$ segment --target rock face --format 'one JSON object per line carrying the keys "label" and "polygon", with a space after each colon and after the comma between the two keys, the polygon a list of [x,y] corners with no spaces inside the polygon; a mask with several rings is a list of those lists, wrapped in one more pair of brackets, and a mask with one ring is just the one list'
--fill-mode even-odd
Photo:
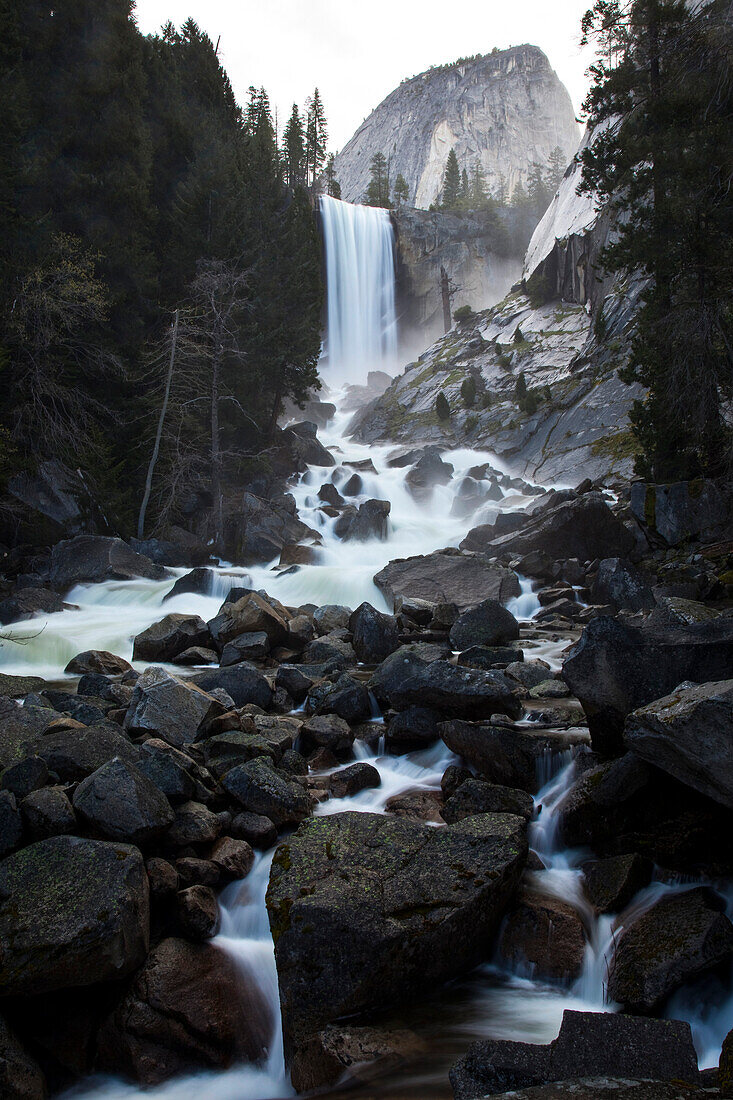
{"label": "rock face", "polygon": [[416,998],[426,989],[470,967],[490,950],[491,941],[516,887],[527,854],[525,821],[510,815],[480,815],[441,829],[388,815],[347,813],[308,820],[275,854],[267,897],[268,914],[275,944],[285,1036],[296,1086],[298,1055],[319,1028],[340,1016]]}
{"label": "rock face", "polygon": [[438,199],[448,154],[453,146],[460,162],[470,167],[478,161],[484,170],[489,190],[495,190],[503,176],[511,193],[518,184],[526,185],[533,163],[546,164],[552,150],[559,145],[569,162],[578,147],[579,135],[570,98],[540,49],[526,45],[439,67],[402,82],[372,113],[336,158],[336,170],[345,200],[360,203],[370,180],[370,161],[376,152],[391,153],[391,178],[401,172],[410,187],[409,205],[426,208]]}
{"label": "rock face", "polygon": [[635,711],[626,719],[624,742],[636,755],[725,806],[733,810],[733,679],[716,683],[682,684],[671,694]]}
{"label": "rock face", "polygon": [[[605,1013],[579,1012],[565,1010],[558,1038],[548,1045],[492,1040],[476,1043],[449,1072],[455,1100],[470,1100],[551,1082],[601,1076],[697,1083],[698,1067],[689,1024],[678,1021],[642,1019]],[[572,1095],[597,1097],[599,1093],[570,1090]],[[548,1099],[556,1093],[550,1092],[537,1094]]]}
{"label": "rock face", "polygon": [[503,603],[520,594],[520,587],[516,575],[510,570],[489,561],[480,554],[466,554],[450,548],[427,555],[392,561],[373,578],[387,599],[396,605],[398,598],[427,600],[436,603],[455,603],[461,612],[490,597]]}
{"label": "rock face", "polygon": [[111,580],[125,580],[141,577],[158,581],[166,576],[166,571],[162,566],[154,564],[149,558],[137,553],[121,539],[85,535],[57,543],[54,547],[51,556],[50,578],[53,585],[59,588],[68,588],[76,584],[101,582]]}
{"label": "rock face", "polygon": [[67,987],[84,986],[124,977],[136,969],[146,958],[149,935],[148,884],[141,853],[131,846],[64,836],[40,841],[10,856],[0,864],[0,942],[4,943],[0,963],[0,985],[5,995],[44,993]]}

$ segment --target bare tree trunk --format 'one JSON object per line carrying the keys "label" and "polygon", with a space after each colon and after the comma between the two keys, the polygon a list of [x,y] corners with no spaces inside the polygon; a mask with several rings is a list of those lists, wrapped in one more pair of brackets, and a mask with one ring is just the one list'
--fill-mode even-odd
{"label": "bare tree trunk", "polygon": [[212,367],[211,422],[211,461],[212,469],[211,473],[215,531],[215,547],[217,552],[221,552],[223,545],[223,510],[221,480],[221,461],[219,415],[219,379],[223,348],[220,335],[217,331]]}
{"label": "bare tree trunk", "polygon": [[281,410],[282,402],[282,371],[278,376],[275,392],[275,396],[270,418],[267,431],[267,437],[268,441],[272,440],[276,429]]}
{"label": "bare tree trunk", "polygon": [[446,333],[450,330],[452,325],[451,316],[451,296],[449,278],[444,266],[441,265],[440,273],[441,275],[441,290],[443,310],[444,330]]}
{"label": "bare tree trunk", "polygon": [[179,320],[179,310],[176,309],[172,326],[171,351],[163,401],[156,432],[155,442],[146,477],[145,488],[138,519],[137,534],[138,539],[143,539],[145,515],[150,496],[155,466],[158,458],[163,428],[170,395],[175,359]]}

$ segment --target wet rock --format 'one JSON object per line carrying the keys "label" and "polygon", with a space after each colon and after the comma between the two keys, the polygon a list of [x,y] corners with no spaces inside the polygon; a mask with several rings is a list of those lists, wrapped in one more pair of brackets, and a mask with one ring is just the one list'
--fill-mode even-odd
{"label": "wet rock", "polygon": [[213,842],[221,832],[221,824],[217,816],[201,803],[189,800],[176,808],[174,820],[167,832],[165,840],[170,847],[177,848],[193,845]]}
{"label": "wet rock", "polygon": [[224,952],[208,944],[194,944],[182,939],[168,938],[156,946],[125,996],[113,1013],[103,1024],[98,1037],[101,1065],[106,1071],[124,1075],[144,1086],[154,1086],[174,1076],[199,1069],[222,1069],[241,1060],[253,1061],[262,1058],[269,1039],[272,1023],[268,1009],[253,982],[244,981]]}
{"label": "wet rock", "polygon": [[65,791],[59,787],[45,787],[30,793],[22,800],[20,807],[24,823],[30,837],[35,840],[72,833],[76,831],[77,821],[72,805]]}
{"label": "wet rock", "polygon": [[374,538],[383,540],[387,538],[389,526],[388,519],[391,509],[391,502],[384,500],[371,499],[361,504],[355,513],[344,512],[334,526],[334,532],[337,536],[345,541],[366,541]]}
{"label": "wet rock", "polygon": [[150,894],[152,903],[165,903],[170,901],[178,891],[179,882],[177,870],[171,863],[159,856],[154,856],[146,860],[145,866],[148,879]]}
{"label": "wet rock", "polygon": [[515,967],[519,965],[526,967],[533,978],[542,978],[568,983],[577,980],[582,970],[586,941],[582,921],[572,906],[556,897],[525,888],[521,890],[516,904],[506,919],[500,943],[501,955]]}
{"label": "wet rock", "polygon": [[211,642],[208,628],[200,617],[174,613],[166,616],[136,636],[133,643],[133,660],[156,662],[169,662],[185,650],[193,646],[205,646]]}
{"label": "wet rock", "polygon": [[0,961],[0,983],[6,996],[27,995],[123,978],[141,965],[147,953],[149,932],[148,887],[142,856],[135,847],[67,836],[60,836],[37,842],[0,862],[0,938],[5,946]]}
{"label": "wet rock", "polygon": [[673,546],[704,533],[708,538],[716,531],[730,535],[730,525],[733,512],[729,493],[722,490],[719,484],[710,480],[700,480],[663,485],[636,482],[632,485],[630,504],[632,513],[652,537],[663,540],[668,545]]}
{"label": "wet rock", "polygon": [[640,571],[630,561],[619,558],[604,558],[599,564],[598,571],[591,587],[591,598],[595,604],[609,604],[617,610],[625,609],[635,612],[653,608],[657,603],[651,588]]}
{"label": "wet rock", "polygon": [[476,814],[487,813],[497,813],[514,814],[529,821],[534,813],[534,802],[531,796],[524,791],[489,783],[472,777],[465,779],[446,801],[441,812],[443,819],[450,824]]}
{"label": "wet rock", "polygon": [[727,679],[733,666],[733,618],[720,618],[688,625],[663,612],[654,611],[642,625],[631,625],[603,616],[592,620],[564,663],[562,674],[571,691],[580,701],[587,715],[594,748],[602,754],[613,755],[621,751],[624,719],[632,711],[670,693],[683,681],[701,683]]}
{"label": "wet rock", "polygon": [[308,642],[312,641],[315,635],[315,628],[312,620],[309,616],[303,615],[297,615],[288,622],[288,646],[293,649],[299,650],[303,648]]}
{"label": "wet rock", "polygon": [[484,815],[441,829],[377,814],[345,813],[307,821],[275,854],[267,897],[268,912],[275,945],[287,1053],[290,1058],[323,1026],[337,1017],[417,998],[443,981],[471,967],[484,954],[515,889],[527,855],[525,824],[517,817]]}
{"label": "wet rock", "polygon": [[176,920],[180,934],[185,938],[195,942],[205,941],[214,937],[218,933],[220,920],[216,896],[210,886],[200,885],[192,885],[178,892],[176,896]]}
{"label": "wet rock", "polygon": [[548,678],[543,680],[529,690],[528,695],[530,699],[559,699],[568,698],[570,694],[569,690],[566,684],[558,679]]}
{"label": "wet rock", "polygon": [[39,677],[31,676],[16,676],[8,674],[0,674],[0,697],[19,699],[32,693],[43,691],[46,686],[45,681]]}
{"label": "wet rock", "polygon": [[535,793],[541,785],[540,764],[550,753],[568,749],[573,745],[585,743],[585,731],[554,732],[541,730],[517,729],[485,723],[476,723],[454,720],[441,723],[440,734],[447,747],[463,758],[484,777],[494,783]]}
{"label": "wet rock", "polygon": [[439,736],[438,723],[441,717],[437,712],[421,706],[410,706],[390,719],[385,734],[385,745],[388,751],[394,753],[407,753],[424,748],[435,742]]}
{"label": "wet rock", "polygon": [[74,793],[73,803],[75,811],[90,824],[94,830],[111,839],[143,846],[162,835],[174,820],[174,813],[165,795],[134,765],[118,759],[112,759],[81,782]]}
{"label": "wet rock", "polygon": [[305,673],[302,668],[294,665],[280,665],[277,670],[275,678],[275,685],[277,689],[285,690],[296,703],[301,703],[306,697],[315,680]]}
{"label": "wet rock", "polygon": [[55,544],[51,552],[50,579],[55,588],[66,589],[78,584],[141,578],[161,581],[167,574],[163,567],[152,562],[149,558],[137,553],[121,539],[86,535],[82,535]]}
{"label": "wet rock", "polygon": [[9,791],[4,790],[0,792],[0,858],[4,857],[20,844],[23,833],[23,822],[15,795]]}
{"label": "wet rock", "polygon": [[299,822],[310,814],[311,806],[310,801],[304,789],[296,783],[287,779],[275,770],[271,760],[266,757],[260,757],[232,769],[222,778],[222,784],[226,791],[249,812],[267,817],[278,827]]}
{"label": "wet rock", "polygon": [[511,682],[501,671],[484,671],[457,667],[442,659],[429,664],[401,648],[379,666],[370,681],[370,687],[382,707],[388,705],[400,710],[415,705],[422,706],[444,713],[477,718],[499,712],[518,718],[522,709]]}
{"label": "wet rock", "polygon": [[0,601],[0,623],[7,624],[31,619],[37,614],[49,614],[64,610],[64,602],[57,593],[47,589],[37,588],[20,588],[13,591],[11,595]]}
{"label": "wet rock", "polygon": [[496,600],[487,599],[460,616],[450,629],[450,642],[453,649],[462,650],[481,645],[491,646],[502,645],[519,638],[519,625],[513,615]]}
{"label": "wet rock", "polygon": [[337,756],[350,752],[354,739],[354,734],[346,721],[334,714],[322,714],[309,719],[301,728],[301,735],[306,751],[314,747],[321,746],[328,749]]}
{"label": "wet rock", "polygon": [[333,798],[339,798],[350,797],[365,789],[380,787],[381,779],[379,772],[374,766],[364,762],[359,762],[339,770],[330,777],[330,790]]}
{"label": "wet rock", "polygon": [[280,764],[280,768],[288,774],[293,776],[297,775],[302,776],[307,776],[309,771],[307,761],[300,753],[293,749],[288,749],[283,754]]}
{"label": "wet rock", "polygon": [[249,843],[242,839],[236,839],[230,836],[223,836],[217,840],[211,850],[210,859],[218,867],[225,878],[234,880],[245,878],[251,870],[255,859],[254,851]]}
{"label": "wet rock", "polygon": [[218,689],[223,689],[238,708],[252,704],[266,710],[272,705],[273,693],[268,681],[259,670],[246,663],[243,663],[196,674],[191,681],[205,692],[212,692]]}
{"label": "wet rock", "polygon": [[621,911],[629,904],[637,892],[647,886],[651,880],[652,870],[651,861],[634,853],[587,862],[583,866],[584,886],[586,895],[596,911],[601,913]]}
{"label": "wet rock", "polygon": [[[578,1012],[565,1010],[558,1038],[546,1045],[498,1040],[488,1040],[473,1044],[467,1055],[452,1067],[450,1074],[455,1100],[475,1100],[480,1096],[499,1095],[508,1090],[527,1089],[527,1099],[535,1094],[532,1087],[549,1082],[561,1082],[584,1077],[619,1077],[626,1079],[698,1082],[698,1067],[689,1024],[678,1021],[643,1019],[601,1012]],[[550,1100],[556,1093],[540,1091],[536,1095]],[[596,1098],[597,1093],[585,1094]]]}
{"label": "wet rock", "polygon": [[190,800],[196,792],[196,784],[190,770],[195,766],[191,759],[159,739],[151,738],[140,747],[141,756],[136,768],[173,804]]}
{"label": "wet rock", "polygon": [[724,914],[725,904],[722,898],[709,888],[700,887],[662,898],[625,928],[617,942],[613,959],[609,968],[608,995],[632,1012],[649,1013],[659,1007],[670,993],[692,978],[730,961],[733,956],[733,925]]}
{"label": "wet rock", "polygon": [[670,694],[635,711],[627,717],[624,730],[624,744],[638,756],[728,808],[733,810],[733,680],[698,685],[684,682]]}
{"label": "wet rock", "polygon": [[280,747],[269,743],[262,735],[244,730],[234,730],[223,734],[220,734],[201,742],[205,761],[212,774],[220,778],[233,767],[246,761],[267,755],[274,763],[279,763],[282,753]]}
{"label": "wet rock", "polygon": [[222,876],[220,868],[211,860],[190,856],[185,856],[175,861],[175,869],[178,877],[181,890],[193,886],[206,886],[213,887],[218,885]]}
{"label": "wet rock", "polygon": [[539,660],[529,660],[520,662],[514,662],[505,667],[505,672],[528,690],[546,682],[550,675],[550,667],[546,662]]}
{"label": "wet rock", "polygon": [[729,1097],[733,1096],[733,1031],[730,1031],[723,1042],[719,1062],[719,1082],[720,1092],[722,1097]]}
{"label": "wet rock", "polygon": [[329,451],[324,448],[317,438],[317,424],[306,422],[290,425],[282,434],[291,450],[305,465],[310,466],[330,467],[336,465],[335,460]]}
{"label": "wet rock", "polygon": [[128,661],[107,651],[89,650],[76,655],[67,665],[64,672],[82,675],[96,673],[108,676],[123,675],[133,669]]}
{"label": "wet rock", "polygon": [[507,669],[507,666],[523,661],[523,651],[509,646],[499,646],[473,645],[460,654],[458,658],[458,664],[467,667],[488,670],[494,668]]}
{"label": "wet rock", "polygon": [[367,664],[377,664],[399,648],[400,644],[399,630],[396,618],[379,612],[366,601],[352,613],[349,620],[349,629],[353,636],[352,644],[360,662]]}
{"label": "wet rock", "polygon": [[348,629],[350,617],[352,613],[351,609],[342,605],[323,605],[315,610],[313,614],[313,620],[319,636],[330,634],[335,630],[342,629]]}
{"label": "wet rock", "polygon": [[208,623],[211,636],[220,651],[229,642],[243,634],[262,632],[266,634],[270,644],[275,646],[287,640],[287,621],[261,596],[256,592],[247,592],[233,602],[225,601],[217,616]]}
{"label": "wet rock", "polygon": [[95,725],[47,732],[34,747],[37,755],[43,759],[50,771],[54,772],[63,781],[73,782],[81,780],[114,757],[132,763],[139,761],[140,751],[120,730],[118,726],[109,721]]}
{"label": "wet rock", "polygon": [[473,778],[473,774],[468,769],[456,764],[451,764],[446,769],[441,779],[441,790],[446,801],[459,789],[462,784],[468,780]]}
{"label": "wet rock", "polygon": [[384,806],[385,812],[400,818],[417,822],[429,822],[435,824],[443,824],[444,820],[442,816],[442,797],[441,792],[417,788],[391,797],[386,801]]}
{"label": "wet rock", "polygon": [[[332,670],[337,668],[343,670],[355,667],[357,663],[356,654],[351,644],[342,637],[343,631],[336,631],[323,635],[306,646],[302,655],[303,664],[329,665]],[[322,667],[321,671],[326,672]]]}
{"label": "wet rock", "polygon": [[319,560],[318,548],[312,545],[292,544],[286,544],[281,551],[278,565],[283,568],[288,567],[315,564]]}
{"label": "wet rock", "polygon": [[270,645],[267,635],[263,630],[239,635],[224,646],[221,653],[221,666],[224,667],[253,659],[264,659],[270,651]]}
{"label": "wet rock", "polygon": [[346,1082],[366,1080],[397,1070],[405,1064],[425,1056],[428,1044],[414,1032],[402,1029],[335,1024],[327,1026],[297,1053],[291,1067],[291,1078],[294,1087],[303,1092],[319,1085],[334,1084],[346,1075]]}
{"label": "wet rock", "polygon": [[420,458],[406,475],[405,485],[418,502],[429,500],[436,485],[446,484],[452,479],[454,467],[449,463],[442,461],[439,450],[430,448]]}
{"label": "wet rock", "polygon": [[45,1100],[47,1093],[46,1081],[42,1069],[23,1046],[9,1027],[5,1019],[0,1016],[0,1094],[7,1100]]}
{"label": "wet rock", "polygon": [[363,490],[363,480],[357,473],[353,473],[347,480],[342,487],[343,492],[345,497],[355,497],[361,494]]}
{"label": "wet rock", "polygon": [[334,484],[328,482],[321,485],[318,494],[318,499],[335,507],[339,507],[344,504],[344,500]]}
{"label": "wet rock", "polygon": [[306,705],[307,714],[335,714],[352,725],[371,717],[371,704],[368,691],[364,684],[347,673],[342,673],[334,683],[325,680],[313,687],[309,693]]}
{"label": "wet rock", "polygon": [[277,829],[271,820],[266,816],[254,813],[244,812],[235,815],[229,830],[232,835],[247,842],[254,848],[258,850],[268,850],[277,840]]}
{"label": "wet rock", "polygon": [[181,595],[188,594],[207,595],[211,594],[215,582],[216,574],[213,569],[204,567],[197,567],[184,575],[178,578],[163,598],[163,602]]}
{"label": "wet rock", "polygon": [[[192,681],[185,681],[156,665],[146,669],[135,684],[132,699],[124,721],[124,729],[135,735],[146,734],[158,734],[162,739],[179,748],[193,741],[201,727],[210,719],[223,712],[225,708],[204,689]],[[203,674],[200,680],[212,674]]]}
{"label": "wet rock", "polygon": [[494,599],[503,604],[521,593],[519,583],[513,571],[488,560],[484,555],[467,553],[453,549],[392,561],[373,578],[390,605],[397,607],[398,598],[417,599],[438,603],[455,603],[461,612],[488,598]]}

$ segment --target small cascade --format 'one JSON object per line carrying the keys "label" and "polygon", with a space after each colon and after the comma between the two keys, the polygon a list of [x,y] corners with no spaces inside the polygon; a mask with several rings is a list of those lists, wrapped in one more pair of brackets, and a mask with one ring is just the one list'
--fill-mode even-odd
{"label": "small cascade", "polygon": [[326,255],[327,322],[325,375],[331,384],[351,382],[363,383],[369,370],[392,368],[396,365],[397,329],[395,304],[394,234],[388,210],[347,203],[324,195],[319,201]]}

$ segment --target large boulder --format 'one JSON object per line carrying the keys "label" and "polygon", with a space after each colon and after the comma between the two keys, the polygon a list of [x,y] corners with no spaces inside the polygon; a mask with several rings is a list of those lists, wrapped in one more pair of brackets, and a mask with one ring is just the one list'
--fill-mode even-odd
{"label": "large boulder", "polygon": [[563,732],[526,728],[509,728],[503,725],[471,722],[453,719],[440,724],[439,733],[447,747],[465,760],[484,777],[493,783],[534,793],[542,784],[542,764],[552,752],[563,751],[585,742],[587,736],[584,730],[570,730]]}
{"label": "large boulder", "polygon": [[733,518],[733,503],[729,489],[724,489],[713,481],[699,480],[662,485],[636,482],[632,485],[630,505],[632,513],[652,537],[656,536],[669,545],[675,545],[700,535],[709,538],[718,534],[730,536],[730,529]]}
{"label": "large boulder", "polygon": [[[246,490],[242,495],[241,503],[238,509],[227,517],[225,528],[225,540],[230,558],[245,565],[271,561],[279,556],[284,546],[314,537],[315,532],[298,518],[296,504],[291,494],[283,494],[275,499],[263,499]],[[292,460],[288,458],[287,477],[293,472]],[[298,468],[305,469],[304,463],[298,459]],[[314,439],[315,446],[328,455]],[[334,465],[331,458],[327,465]],[[297,438],[293,433],[293,441]]]}
{"label": "large boulder", "polygon": [[617,940],[608,976],[608,996],[632,1012],[649,1013],[660,1007],[671,993],[685,982],[704,972],[729,963],[733,955],[733,925],[724,913],[725,901],[717,894],[705,886],[663,897],[625,928]]}
{"label": "large boulder", "polygon": [[580,975],[583,964],[586,940],[582,921],[577,911],[568,903],[552,895],[524,888],[518,898],[503,927],[500,945],[501,955],[515,967],[524,966],[531,978],[543,978],[555,981],[574,982]]}
{"label": "large boulder", "polygon": [[67,589],[77,584],[141,578],[159,580],[167,575],[166,569],[133,550],[119,538],[85,535],[81,535],[71,539],[61,541],[54,546],[51,554],[50,573],[51,583],[58,588]]}
{"label": "large boulder", "polygon": [[126,845],[64,836],[42,840],[11,855],[0,864],[0,987],[5,996],[35,994],[123,978],[141,965],[147,955],[149,939],[148,882],[142,857],[138,849]]}
{"label": "large boulder", "polygon": [[436,485],[446,484],[452,479],[454,467],[449,463],[443,461],[437,448],[428,448],[406,475],[405,484],[409,492],[419,501],[429,500]]}
{"label": "large boulder", "polygon": [[8,624],[33,618],[37,614],[49,614],[64,610],[64,603],[58,593],[43,588],[21,588],[15,590],[12,594],[0,601],[0,624]]}
{"label": "large boulder", "polygon": [[604,616],[592,620],[564,663],[562,671],[563,678],[586,712],[594,748],[604,754],[612,755],[621,751],[624,720],[630,712],[670,693],[683,681],[701,683],[727,679],[733,666],[733,617],[720,617],[703,622],[687,623],[672,615],[655,611],[642,624],[632,625]]}
{"label": "large boulder", "polygon": [[122,732],[118,726],[110,721],[97,724],[67,729],[50,730],[34,746],[34,751],[61,780],[72,782],[81,780],[114,757],[134,764],[140,757],[140,751]]}
{"label": "large boulder", "polygon": [[337,521],[334,527],[335,534],[344,540],[365,541],[374,538],[384,540],[388,537],[388,519],[391,509],[390,501],[371,499],[361,504],[356,512],[345,512]]}
{"label": "large boulder", "polygon": [[200,727],[208,720],[223,712],[224,706],[195,683],[175,677],[157,665],[146,669],[136,682],[130,704],[124,720],[124,728],[134,734],[156,734],[177,748],[193,741]]}
{"label": "large boulder", "polygon": [[199,616],[173,613],[165,616],[162,620],[153,624],[135,637],[133,645],[133,659],[138,661],[169,662],[191,646],[209,646],[211,641],[208,628]]}
{"label": "large boulder", "polygon": [[250,664],[242,663],[200,673],[193,677],[191,682],[207,693],[219,689],[224,690],[238,707],[252,704],[267,710],[272,703],[273,693],[268,681],[260,671]]}
{"label": "large boulder", "polygon": [[299,823],[310,813],[311,805],[304,788],[276,771],[270,758],[261,756],[228,770],[222,780],[222,785],[229,795],[242,805],[244,811],[268,817],[277,827]]}
{"label": "large boulder", "polygon": [[142,846],[162,835],[175,818],[167,797],[143,774],[133,765],[115,757],[81,782],[74,793],[73,802],[74,808],[95,830],[109,839],[123,841]]}
{"label": "large boulder", "polygon": [[46,1080],[39,1065],[23,1046],[9,1027],[5,1019],[0,1016],[0,1095],[6,1100],[46,1100],[47,1094]]}
{"label": "large boulder", "polygon": [[465,650],[473,646],[483,645],[490,646],[503,645],[519,638],[519,624],[513,615],[496,600],[488,599],[460,615],[451,628],[449,636],[452,648],[456,650]]}
{"label": "large boulder", "polygon": [[[580,1012],[565,1010],[558,1038],[547,1045],[501,1040],[486,1040],[473,1044],[465,1057],[452,1067],[450,1074],[455,1100],[470,1100],[552,1082],[561,1082],[587,1077],[598,1077],[698,1083],[698,1066],[689,1023],[673,1020],[651,1020],[600,1012]],[[576,1088],[572,1095],[598,1097],[598,1092],[582,1092]],[[555,1092],[538,1092],[538,1096],[549,1099]]]}
{"label": "large boulder", "polygon": [[656,604],[656,600],[649,584],[641,572],[629,561],[619,558],[605,558],[600,563],[594,580],[591,587],[592,602],[597,605],[610,605],[617,610],[624,609],[636,612],[653,608]]}
{"label": "large boulder", "polygon": [[498,711],[516,719],[522,713],[522,706],[515,692],[515,683],[499,670],[482,671],[455,666],[443,659],[426,663],[404,646],[392,655],[378,667],[370,681],[370,687],[379,703],[400,710],[416,705],[444,713],[469,718],[487,718]]}
{"label": "large boulder", "polygon": [[519,580],[512,571],[491,561],[485,556],[449,548],[430,554],[394,560],[375,575],[374,581],[391,605],[397,607],[400,599],[416,599],[439,603],[454,603],[462,612],[488,598],[504,603],[520,594]]}
{"label": "large boulder", "polygon": [[624,733],[624,744],[638,756],[673,776],[694,789],[733,810],[733,679],[715,683],[695,684],[683,683],[672,693],[633,712],[627,717]]}
{"label": "large boulder", "polygon": [[306,706],[307,713],[326,714],[334,714],[350,723],[356,723],[371,717],[371,703],[368,690],[363,683],[347,673],[342,673],[336,681],[323,680],[312,687],[308,695]]}
{"label": "large boulder", "polygon": [[352,643],[359,661],[368,664],[375,664],[383,660],[400,647],[399,629],[396,618],[379,612],[371,604],[364,602],[350,615],[349,628],[353,636]]}
{"label": "large boulder", "polygon": [[133,669],[128,661],[108,651],[98,650],[90,650],[79,653],[68,663],[63,671],[83,676],[89,674],[95,674],[107,676],[123,675]]}
{"label": "large boulder", "polygon": [[233,602],[225,602],[216,617],[207,624],[216,647],[221,651],[226,644],[242,634],[261,632],[265,633],[271,645],[276,645],[285,641],[288,633],[286,620],[261,596],[256,592],[247,592]]}
{"label": "large boulder", "polygon": [[342,1016],[368,1010],[380,1010],[415,998],[487,957],[500,920],[515,891],[527,854],[525,821],[510,815],[481,815],[441,829],[414,821],[369,813],[345,813],[309,820],[275,853],[266,903],[275,945],[286,1048],[297,1088],[298,1052],[323,1025]]}
{"label": "large boulder", "polygon": [[599,492],[589,492],[575,499],[566,500],[539,513],[517,531],[489,539],[482,549],[497,556],[507,554],[514,556],[527,555],[533,552],[542,552],[557,560],[576,558],[581,562],[613,556],[624,557],[633,550],[635,541],[633,536],[611,510]]}
{"label": "large boulder", "polygon": [[[4,768],[25,758],[29,753],[34,751],[32,747],[41,738],[45,731],[59,715],[48,707],[29,704],[24,705],[11,698],[0,696],[0,768]],[[41,681],[38,688],[31,688],[32,691],[42,689],[45,684]]]}
{"label": "large boulder", "polygon": [[235,1062],[261,1060],[270,1040],[273,1023],[270,1010],[252,980],[243,978],[224,952],[211,945],[191,943],[183,939],[166,938],[154,948],[123,999],[103,1024],[98,1035],[100,1064],[105,1070],[126,1076],[147,1087],[156,1085],[175,1075],[199,1069],[225,1068]]}

